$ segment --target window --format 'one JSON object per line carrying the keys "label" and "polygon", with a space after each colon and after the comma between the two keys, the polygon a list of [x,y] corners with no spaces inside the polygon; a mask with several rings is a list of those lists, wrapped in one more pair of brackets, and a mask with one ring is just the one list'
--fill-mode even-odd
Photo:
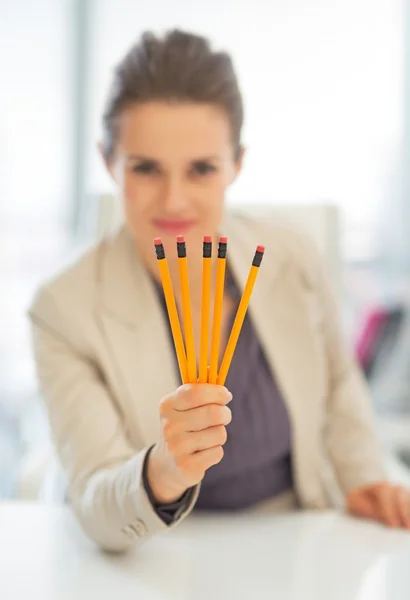
{"label": "window", "polygon": [[70,119],[71,99],[68,36],[69,1],[41,0],[14,0],[0,5],[0,68],[1,78],[0,101],[0,391],[0,498],[9,491],[12,482],[10,476],[16,472],[13,458],[28,440],[18,437],[25,425],[19,420],[22,415],[30,419],[30,435],[34,434],[34,422],[29,411],[35,405],[36,385],[32,360],[26,310],[40,281],[56,268],[67,246],[69,237],[68,222],[70,194],[71,160]]}

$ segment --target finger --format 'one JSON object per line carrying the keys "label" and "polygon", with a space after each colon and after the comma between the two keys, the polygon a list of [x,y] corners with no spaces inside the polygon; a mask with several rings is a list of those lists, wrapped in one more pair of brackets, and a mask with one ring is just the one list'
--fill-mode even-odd
{"label": "finger", "polygon": [[232,413],[228,406],[223,406],[216,404],[211,404],[204,406],[186,411],[182,411],[176,415],[181,429],[187,432],[191,432],[200,431],[218,425],[228,425],[232,419]]}
{"label": "finger", "polygon": [[188,487],[195,485],[202,480],[207,469],[220,462],[224,456],[224,452],[222,446],[215,446],[215,447],[200,451],[188,456],[183,456],[176,461],[180,474],[188,483]]}
{"label": "finger", "polygon": [[162,418],[162,422],[164,437],[168,439],[183,432],[191,432],[203,430],[213,426],[222,425],[226,426],[231,422],[232,418],[231,410],[227,406],[223,406],[216,404],[210,404],[208,405],[185,411],[178,411],[172,410],[167,412],[167,417],[163,411]]}
{"label": "finger", "polygon": [[364,490],[356,491],[350,493],[347,500],[347,508],[350,513],[355,516],[359,517],[363,517],[369,519],[379,519],[379,512],[377,509],[376,503],[372,495]]}
{"label": "finger", "polygon": [[189,433],[182,436],[177,436],[168,441],[168,448],[175,459],[177,459],[185,455],[189,455],[218,446],[225,444],[227,437],[226,427],[220,425],[200,431]]}
{"label": "finger", "polygon": [[232,394],[223,386],[208,384],[184,384],[178,388],[175,392],[163,398],[160,403],[159,410],[161,419],[167,419],[171,418],[173,420],[177,417],[177,413],[182,412],[210,404],[226,405],[232,398]]}
{"label": "finger", "polygon": [[401,525],[406,528],[410,530],[410,495],[409,491],[399,486],[395,488],[396,490],[396,498]]}
{"label": "finger", "polygon": [[380,511],[379,516],[386,524],[392,527],[398,527],[400,524],[400,518],[399,511],[396,499],[395,488],[389,485],[384,485],[377,488],[376,495],[377,501],[377,505]]}
{"label": "finger", "polygon": [[185,384],[176,391],[172,405],[174,410],[182,411],[189,410],[210,404],[216,404],[225,405],[231,401],[233,395],[224,386],[209,384],[196,384]]}
{"label": "finger", "polygon": [[196,453],[190,457],[191,464],[193,469],[201,470],[205,471],[211,467],[217,464],[223,459],[224,453],[222,446],[217,446]]}

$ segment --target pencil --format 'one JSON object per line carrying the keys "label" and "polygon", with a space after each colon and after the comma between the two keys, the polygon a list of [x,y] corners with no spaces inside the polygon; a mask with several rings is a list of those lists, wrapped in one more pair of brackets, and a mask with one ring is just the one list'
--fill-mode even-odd
{"label": "pencil", "polygon": [[193,321],[191,303],[189,281],[186,245],[185,240],[183,236],[177,236],[177,243],[178,264],[179,268],[182,299],[183,321],[184,325],[185,341],[188,373],[188,383],[197,383],[197,372],[195,350],[195,345],[193,327]]}
{"label": "pencil", "polygon": [[221,331],[222,313],[226,264],[227,244],[227,238],[222,236],[219,240],[217,265],[216,272],[216,283],[214,301],[213,321],[209,369],[208,378],[208,382],[214,384],[217,382],[219,351]]}
{"label": "pencil", "polygon": [[156,238],[154,242],[160,273],[166,304],[173,337],[182,383],[188,383],[188,375],[187,362],[184,344],[175,299],[170,274],[163,244],[161,238]]}
{"label": "pencil", "polygon": [[208,357],[209,335],[210,303],[211,305],[211,278],[212,256],[212,236],[205,236],[203,242],[203,259],[202,282],[201,324],[200,337],[199,383],[207,383],[208,377]]}
{"label": "pencil", "polygon": [[236,315],[232,329],[223,358],[221,364],[217,379],[217,384],[224,385],[240,333],[255,282],[264,253],[264,246],[258,246],[256,250],[252,264]]}

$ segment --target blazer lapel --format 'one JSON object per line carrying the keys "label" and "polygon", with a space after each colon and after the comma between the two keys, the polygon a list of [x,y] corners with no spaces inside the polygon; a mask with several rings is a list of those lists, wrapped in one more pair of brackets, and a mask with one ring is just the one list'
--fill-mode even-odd
{"label": "blazer lapel", "polygon": [[[231,271],[242,289],[245,284],[256,245],[262,243],[267,247],[249,307],[250,314],[267,358],[287,406],[292,426],[293,442],[293,458],[296,486],[305,503],[318,507],[324,503],[318,487],[315,440],[320,437],[313,432],[320,422],[319,405],[325,395],[323,369],[324,353],[320,346],[319,326],[315,316],[313,292],[302,285],[298,271],[289,263],[289,253],[279,240],[263,239],[264,226],[250,231],[248,221],[230,217],[225,220],[221,230],[229,238],[228,257]],[[114,376],[120,387],[120,397],[125,399],[125,416],[132,419],[133,427],[139,429],[138,438],[144,446],[157,442],[160,430],[158,411],[160,399],[175,389],[180,383],[176,367],[172,342],[168,333],[167,322],[152,282],[136,253],[130,236],[124,227],[116,237],[107,242],[100,273],[101,294],[97,310],[109,353],[107,364],[116,366]]]}
{"label": "blazer lapel", "polygon": [[150,445],[158,440],[160,429],[158,411],[161,398],[175,389],[179,384],[172,343],[169,335],[164,313],[153,283],[139,259],[130,235],[124,227],[113,240],[108,241],[101,271],[101,304],[98,310],[110,353],[118,375],[116,379],[122,387],[121,393],[126,400],[126,414],[130,416],[134,426],[139,428],[139,437],[144,445]]}
{"label": "blazer lapel", "polygon": [[[249,306],[249,312],[261,343],[289,413],[292,427],[294,471],[299,490],[303,487],[305,500],[317,504],[318,490],[308,490],[307,481],[317,481],[317,473],[311,460],[314,454],[314,425],[320,421],[319,415],[314,412],[320,404],[319,397],[325,394],[323,387],[323,366],[319,365],[323,358],[323,353],[320,349],[320,337],[317,330],[317,324],[312,316],[313,303],[312,292],[303,288],[297,272],[289,263],[289,253],[284,250],[279,240],[265,239],[257,239],[259,235],[251,235],[246,223],[243,228],[227,220],[223,228],[229,240],[228,253],[231,270],[242,289],[245,284],[257,244],[265,244],[265,253]],[[303,473],[303,482],[299,479]]]}

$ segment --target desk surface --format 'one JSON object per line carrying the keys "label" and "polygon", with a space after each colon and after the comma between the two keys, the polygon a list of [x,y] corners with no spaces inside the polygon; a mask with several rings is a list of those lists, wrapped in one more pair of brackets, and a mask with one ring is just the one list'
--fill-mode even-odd
{"label": "desk surface", "polygon": [[227,517],[190,517],[177,529],[147,542],[139,551],[123,556],[108,556],[101,553],[83,536],[68,508],[23,504],[0,504],[0,599],[5,600],[87,600],[94,598],[101,600],[134,600],[140,598],[147,600],[254,600],[278,598],[282,600],[408,600],[410,596],[410,534],[386,529],[380,526],[354,520],[335,513],[303,513],[279,515],[239,515]]}

